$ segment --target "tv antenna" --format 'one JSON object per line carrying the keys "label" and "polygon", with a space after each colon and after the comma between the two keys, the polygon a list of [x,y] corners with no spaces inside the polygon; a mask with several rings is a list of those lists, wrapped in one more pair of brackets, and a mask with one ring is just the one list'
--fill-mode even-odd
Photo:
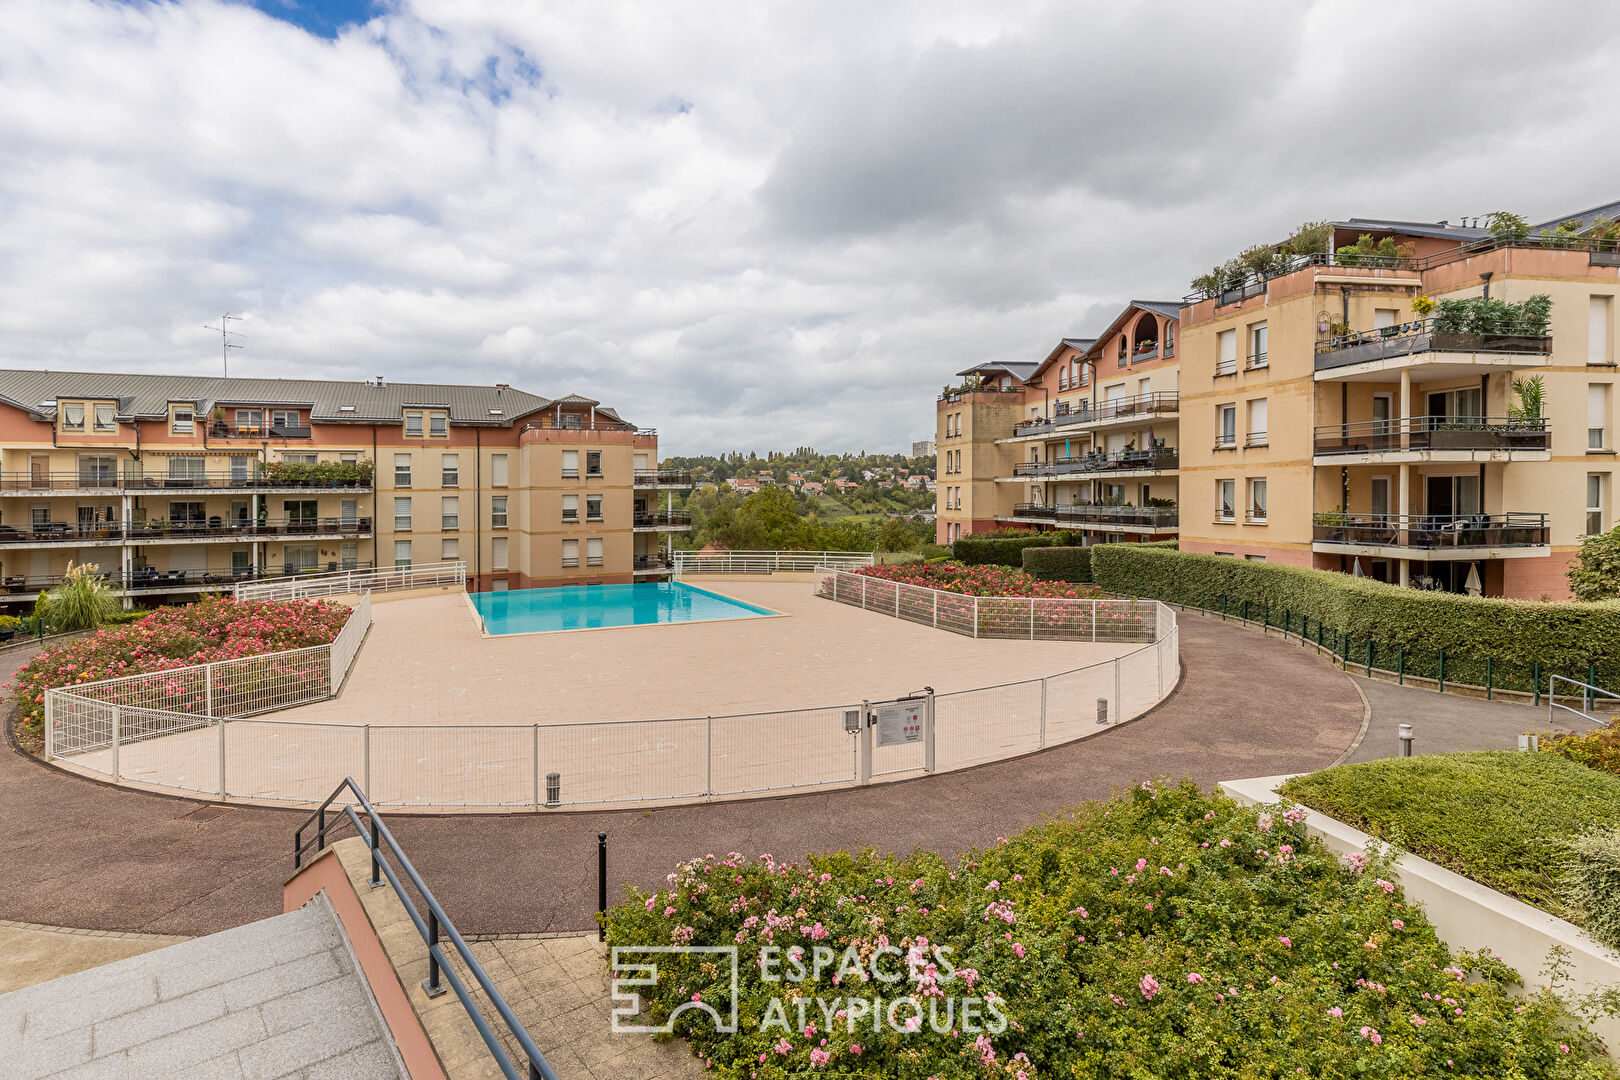
{"label": "tv antenna", "polygon": [[242,317],[227,313],[222,314],[220,326],[205,325],[205,329],[221,332],[223,376],[228,377],[228,365],[229,349],[243,349],[242,345],[230,342],[230,337],[241,337],[239,332],[229,330],[228,325],[229,321],[241,321]]}

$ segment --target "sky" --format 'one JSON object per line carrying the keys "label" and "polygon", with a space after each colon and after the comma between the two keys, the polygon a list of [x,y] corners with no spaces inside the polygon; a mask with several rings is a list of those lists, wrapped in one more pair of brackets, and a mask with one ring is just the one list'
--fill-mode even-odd
{"label": "sky", "polygon": [[666,455],[794,447],[890,453],[934,432],[934,395],[963,368],[990,360],[1041,360],[1061,337],[1099,331],[1128,299],[1179,299],[1193,277],[1252,243],[1282,239],[1302,220],[1360,216],[1439,220],[1512,209],[1535,221],[1620,198],[1620,3],[1473,2],[1159,3],[922,0],[628,4],[605,0],[0,1],[0,367],[218,373],[220,313],[241,314],[233,375],[508,383],[546,396],[582,392],[659,431]]}

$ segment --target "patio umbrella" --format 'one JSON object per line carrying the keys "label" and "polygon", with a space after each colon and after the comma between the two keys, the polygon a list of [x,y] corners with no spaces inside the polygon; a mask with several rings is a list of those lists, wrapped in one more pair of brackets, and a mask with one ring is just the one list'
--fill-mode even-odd
{"label": "patio umbrella", "polygon": [[1072,452],[1070,439],[1066,437],[1064,447],[1064,456],[1067,458],[1072,456]]}
{"label": "patio umbrella", "polygon": [[1482,585],[1477,562],[1470,565],[1470,570],[1465,583],[1465,590],[1469,595],[1476,596],[1482,595]]}
{"label": "patio umbrella", "polygon": [[1365,577],[1358,555],[1353,562],[1352,576],[1357,577]]}

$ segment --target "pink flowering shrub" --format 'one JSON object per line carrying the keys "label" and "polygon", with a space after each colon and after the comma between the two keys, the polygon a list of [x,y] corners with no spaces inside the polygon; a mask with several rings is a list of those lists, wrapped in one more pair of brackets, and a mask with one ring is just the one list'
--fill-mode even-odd
{"label": "pink flowering shrub", "polygon": [[1017,569],[995,565],[968,565],[950,561],[938,563],[915,563],[900,565],[863,567],[851,572],[877,579],[984,597],[1041,597],[1075,599],[1091,599],[1101,596],[1099,590],[1087,585],[1039,580]]}
{"label": "pink flowering shrub", "polygon": [[[1260,811],[1202,794],[1189,783],[1138,787],[1110,803],[1094,803],[951,863],[932,854],[833,853],[794,863],[733,853],[684,862],[651,897],[633,888],[604,921],[610,946],[737,945],[740,977],[737,1032],[719,1035],[707,1016],[688,1008],[675,1017],[675,1029],[719,1076],[741,1080],[834,1075],[924,1080],[1291,1076],[1306,1062],[1311,1076],[1426,1076],[1615,1077],[1614,1069],[1559,999],[1550,995],[1509,996],[1516,974],[1487,954],[1453,954],[1399,891],[1378,885],[1388,866],[1373,858],[1365,875],[1353,872],[1288,816],[1272,811],[1269,830],[1260,828]],[[707,1002],[729,1002],[729,964],[694,954],[660,956],[657,986],[640,988],[654,1024],[698,994]],[[968,1024],[947,1008],[968,998],[994,1002],[1007,1021],[999,1032]],[[852,1001],[915,999],[880,1025]],[[801,958],[805,978],[771,980],[787,967],[786,955]],[[867,962],[887,951],[879,966],[900,981],[872,977]],[[770,1023],[774,1000],[785,1004],[785,1025]],[[765,948],[780,950],[775,966],[758,963]],[[1286,859],[1268,854],[1281,840],[1294,849]]]}
{"label": "pink flowering shrub", "polygon": [[[139,620],[49,648],[24,665],[4,689],[18,705],[17,721],[38,726],[43,721],[45,689],[328,644],[338,635],[352,609],[324,600],[269,602],[213,597],[182,607],[161,607]],[[172,696],[185,698],[177,707],[193,705],[191,688],[176,686]],[[290,664],[287,671],[260,674],[302,677],[302,669]]]}

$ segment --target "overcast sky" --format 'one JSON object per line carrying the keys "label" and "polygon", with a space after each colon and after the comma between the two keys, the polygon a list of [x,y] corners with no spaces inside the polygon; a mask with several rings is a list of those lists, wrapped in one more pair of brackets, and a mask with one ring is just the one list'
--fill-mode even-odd
{"label": "overcast sky", "polygon": [[233,374],[510,383],[541,394],[585,393],[662,432],[665,454],[777,448],[893,451],[933,432],[935,393],[958,369],[986,360],[1038,360],[1064,335],[1098,331],[1128,298],[1179,298],[1193,276],[1252,242],[1279,239],[1302,219],[1383,216],[1436,220],[1511,208],[1537,220],[1620,197],[1620,3],[1110,3],[920,0],[618,4],[603,0],[367,0],[144,3],[0,0],[0,365],[212,374],[220,369],[218,338],[202,328],[226,310],[244,314]]}

